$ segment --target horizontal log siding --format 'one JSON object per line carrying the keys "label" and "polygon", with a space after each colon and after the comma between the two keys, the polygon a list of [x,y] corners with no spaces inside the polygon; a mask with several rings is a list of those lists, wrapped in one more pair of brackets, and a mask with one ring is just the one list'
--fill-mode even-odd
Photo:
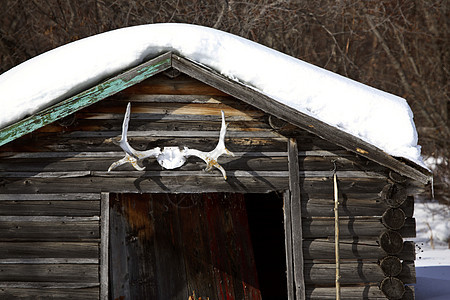
{"label": "horizontal log siding", "polygon": [[98,271],[99,257],[99,194],[0,194],[0,299],[29,299],[44,298],[61,299],[65,298],[76,299],[94,299],[99,297],[99,275]]}
{"label": "horizontal log siding", "polygon": [[[349,276],[347,290],[353,295],[368,295],[368,299],[381,299],[375,281],[383,278],[376,262],[386,254],[377,244],[378,237],[385,228],[380,220],[387,207],[379,193],[388,182],[388,169],[304,131],[287,126],[276,131],[271,128],[268,115],[215,89],[183,75],[173,79],[157,75],[118,94],[78,112],[63,125],[54,123],[0,148],[0,193],[97,193],[102,191],[121,193],[150,192],[169,193],[226,192],[261,193],[288,190],[287,136],[296,136],[298,141],[303,227],[305,240],[303,246],[306,263],[309,267],[305,271],[307,282],[307,298],[320,299],[334,283],[332,276],[315,279],[313,270],[331,269],[333,240],[327,240],[333,234],[333,192],[332,171],[335,165],[338,172],[342,242],[341,251]],[[145,161],[146,171],[138,172],[130,166],[123,166],[110,173],[105,172],[111,163],[123,157],[123,153],[117,144],[119,138],[126,105],[129,101],[133,102],[129,131],[130,145],[139,150],[168,146],[188,147],[204,151],[212,151],[218,140],[220,125],[220,109],[225,112],[226,121],[229,125],[225,141],[227,148],[236,153],[235,157],[220,156],[219,163],[227,170],[228,180],[224,181],[219,171],[204,172],[205,163],[192,156],[185,165],[175,170],[163,170],[153,158]],[[37,215],[44,215],[46,208],[51,207],[55,215],[62,215],[63,200],[49,199],[48,203],[22,200],[21,204],[35,210]],[[90,198],[77,204],[68,201],[66,205],[73,208],[75,216],[85,216],[98,207]],[[406,202],[401,206],[407,218],[405,227],[401,231],[407,236],[415,236],[412,202]],[[403,251],[397,256],[406,261],[414,260],[414,247],[406,242]],[[364,270],[376,270],[374,279],[367,281],[365,275],[357,272],[362,266]],[[409,194],[419,191],[422,187],[408,181],[405,185]],[[14,202],[6,201],[0,215],[9,213]],[[408,283],[414,280],[414,271],[404,273]],[[92,231],[94,236],[76,237],[86,243],[99,233]],[[360,283],[366,284],[367,290],[355,286]],[[42,237],[40,243],[50,243]]]}

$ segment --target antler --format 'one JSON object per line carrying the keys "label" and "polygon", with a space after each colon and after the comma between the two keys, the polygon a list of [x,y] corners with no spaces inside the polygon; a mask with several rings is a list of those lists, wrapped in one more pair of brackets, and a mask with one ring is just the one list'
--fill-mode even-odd
{"label": "antler", "polygon": [[126,163],[130,163],[137,170],[141,171],[146,168],[139,166],[138,161],[151,157],[158,157],[161,153],[160,148],[158,147],[149,150],[143,151],[138,151],[132,148],[129,144],[127,140],[127,134],[130,117],[131,104],[128,103],[122,127],[122,134],[119,145],[125,152],[125,157],[120,160],[115,162],[109,167],[108,172]]}
{"label": "antler", "polygon": [[222,166],[217,162],[217,158],[223,154],[234,156],[232,152],[226,149],[224,140],[226,134],[227,124],[225,124],[225,119],[224,112],[221,110],[222,121],[219,139],[219,141],[215,149],[209,152],[204,152],[194,149],[185,148],[181,152],[178,147],[165,147],[161,153],[160,147],[144,151],[137,151],[130,146],[127,140],[127,134],[130,117],[130,103],[128,103],[122,127],[122,134],[119,145],[125,152],[125,157],[120,160],[115,162],[109,167],[108,172],[124,164],[129,163],[137,170],[141,171],[146,168],[139,165],[139,161],[140,161],[146,158],[155,157],[160,165],[166,168],[171,169],[181,166],[189,156],[195,156],[200,158],[207,163],[206,171],[210,171],[214,167],[220,170],[225,180],[227,179],[226,173]]}
{"label": "antler", "polygon": [[193,156],[199,157],[207,163],[206,171],[210,171],[214,167],[220,170],[225,180],[227,179],[226,172],[223,168],[217,161],[218,157],[224,154],[234,156],[234,154],[225,147],[225,142],[224,142],[226,131],[228,124],[225,124],[225,118],[224,113],[225,112],[221,111],[222,119],[222,123],[220,132],[219,141],[215,149],[209,152],[204,152],[194,149],[190,149],[186,147],[184,148],[183,152],[186,157]]}

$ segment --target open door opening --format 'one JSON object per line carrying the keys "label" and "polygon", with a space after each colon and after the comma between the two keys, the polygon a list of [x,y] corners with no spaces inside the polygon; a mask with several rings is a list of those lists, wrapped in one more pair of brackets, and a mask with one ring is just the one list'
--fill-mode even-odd
{"label": "open door opening", "polygon": [[261,294],[263,299],[287,299],[286,258],[285,247],[285,243],[283,205],[283,199],[282,195],[273,192],[265,194],[245,194],[248,220],[251,238],[260,287]]}
{"label": "open door opening", "polygon": [[275,298],[285,298],[286,290],[282,200],[275,194],[254,194],[208,193],[201,194],[112,194],[110,198],[110,265],[109,269],[110,285],[110,299],[187,299],[195,294],[196,299],[248,299]]}

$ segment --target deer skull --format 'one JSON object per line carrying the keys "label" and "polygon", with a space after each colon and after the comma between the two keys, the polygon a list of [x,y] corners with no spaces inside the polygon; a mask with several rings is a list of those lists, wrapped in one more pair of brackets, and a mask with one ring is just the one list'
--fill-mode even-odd
{"label": "deer skull", "polygon": [[109,167],[108,172],[124,164],[129,163],[137,170],[142,171],[146,167],[142,167],[138,164],[145,158],[155,158],[162,167],[168,169],[172,169],[180,167],[185,163],[188,157],[193,156],[199,157],[206,162],[207,166],[205,170],[209,171],[214,167],[220,170],[225,180],[227,179],[226,173],[222,166],[217,161],[218,157],[224,154],[234,156],[234,154],[227,149],[224,142],[227,126],[225,123],[224,111],[221,111],[222,119],[219,141],[215,149],[209,152],[204,152],[194,149],[190,149],[186,147],[182,150],[177,147],[164,147],[163,150],[159,147],[144,151],[139,151],[132,148],[129,144],[127,139],[128,125],[129,125],[131,104],[128,103],[122,127],[122,134],[119,145],[125,151],[125,157],[120,160],[115,162]]}

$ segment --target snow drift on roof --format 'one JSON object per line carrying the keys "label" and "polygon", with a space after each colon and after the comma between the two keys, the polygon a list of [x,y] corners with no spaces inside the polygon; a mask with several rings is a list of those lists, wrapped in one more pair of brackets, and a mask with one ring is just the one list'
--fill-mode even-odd
{"label": "snow drift on roof", "polygon": [[0,113],[0,129],[88,87],[102,79],[164,52],[171,51],[216,70],[231,79],[246,84],[274,99],[364,140],[394,156],[403,157],[423,166],[412,112],[405,99],[373,88],[237,36],[213,29],[200,26],[183,24],[150,24],[120,29],[89,37],[54,49],[27,61],[0,75],[0,102],[2,106]]}

